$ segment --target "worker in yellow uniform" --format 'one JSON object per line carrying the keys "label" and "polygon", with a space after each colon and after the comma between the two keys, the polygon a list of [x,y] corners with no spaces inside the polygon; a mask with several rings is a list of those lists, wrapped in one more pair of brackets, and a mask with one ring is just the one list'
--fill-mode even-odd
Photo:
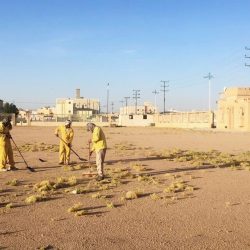
{"label": "worker in yellow uniform", "polygon": [[71,126],[72,123],[71,120],[66,120],[65,124],[60,126],[56,128],[55,133],[56,136],[60,138],[59,155],[59,164],[61,165],[66,164],[66,165],[70,164],[70,150],[72,143],[74,135],[74,132]]}
{"label": "worker in yellow uniform", "polygon": [[104,179],[104,162],[106,153],[107,145],[105,135],[102,129],[94,124],[95,123],[87,123],[87,131],[93,132],[92,133],[92,139],[89,140],[89,143],[92,143],[92,148],[90,152],[89,153],[89,157],[95,150],[96,155],[96,159],[97,171],[98,175],[97,180],[99,181]]}
{"label": "worker in yellow uniform", "polygon": [[[5,118],[4,118],[2,122],[0,124],[0,171],[4,171],[17,170],[17,168],[15,166],[14,158],[13,156],[13,152],[11,144],[11,139],[10,130],[12,129],[11,118],[9,117]],[[10,166],[8,168],[7,165],[7,161]]]}

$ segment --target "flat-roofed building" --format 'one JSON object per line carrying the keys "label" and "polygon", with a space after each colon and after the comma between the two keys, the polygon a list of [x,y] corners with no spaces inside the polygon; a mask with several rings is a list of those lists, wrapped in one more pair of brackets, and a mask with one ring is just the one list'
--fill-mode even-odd
{"label": "flat-roofed building", "polygon": [[97,99],[92,99],[81,97],[80,96],[80,89],[76,89],[76,97],[74,98],[60,98],[56,99],[56,105],[55,112],[58,118],[59,117],[67,117],[71,118],[76,117],[88,117],[94,114],[99,114],[100,112],[100,101]]}
{"label": "flat-roofed building", "polygon": [[216,123],[217,128],[222,129],[246,130],[250,130],[250,87],[231,87],[229,88],[225,88],[218,101],[218,108],[216,118]]}
{"label": "flat-roofed building", "polygon": [[157,107],[156,107],[149,102],[144,102],[144,105],[132,106],[124,106],[120,108],[120,115],[138,114],[153,114],[158,113]]}

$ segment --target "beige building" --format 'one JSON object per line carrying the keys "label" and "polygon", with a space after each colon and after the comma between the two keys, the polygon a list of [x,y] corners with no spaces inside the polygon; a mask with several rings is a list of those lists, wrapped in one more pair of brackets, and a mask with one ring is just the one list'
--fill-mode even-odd
{"label": "beige building", "polygon": [[120,108],[120,115],[139,114],[137,115],[144,114],[153,114],[158,113],[157,107],[156,107],[149,102],[144,102],[144,105],[132,106],[125,106]]}
{"label": "beige building", "polygon": [[56,107],[55,112],[58,118],[59,117],[78,117],[76,116],[83,117],[88,117],[94,114],[99,114],[100,110],[100,101],[97,99],[92,99],[84,98],[80,96],[80,89],[76,89],[76,97],[74,98],[60,98],[56,99]]}
{"label": "beige building", "polygon": [[218,104],[218,109],[216,118],[217,128],[222,129],[245,130],[250,130],[250,88],[238,87],[231,87],[229,88],[225,88],[223,94],[222,92]]}

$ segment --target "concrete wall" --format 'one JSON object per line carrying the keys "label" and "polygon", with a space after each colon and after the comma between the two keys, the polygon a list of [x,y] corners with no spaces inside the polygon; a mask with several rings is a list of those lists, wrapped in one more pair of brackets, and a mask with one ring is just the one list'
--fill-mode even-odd
{"label": "concrete wall", "polygon": [[214,112],[179,112],[177,113],[172,113],[149,115],[151,114],[146,115],[143,120],[143,115],[133,115],[133,117],[126,115],[119,115],[119,121],[118,126],[154,126],[159,127],[182,128],[210,128],[214,126]]}
{"label": "concrete wall", "polygon": [[176,113],[171,113],[155,115],[155,126],[160,127],[181,128],[210,128],[214,127],[214,113],[212,112],[180,112]]}
{"label": "concrete wall", "polygon": [[[31,121],[30,126],[45,126],[50,127],[54,126],[56,127],[60,125],[64,125],[66,123],[62,122],[46,122],[48,121],[44,122],[40,121],[38,122],[32,122]],[[87,122],[72,122],[72,127],[86,127]],[[94,122],[96,125],[102,127],[106,126],[110,126],[110,123],[106,122]],[[18,123],[17,126],[29,126],[29,124],[27,123]]]}
{"label": "concrete wall", "polygon": [[154,125],[154,116],[152,115],[119,115],[118,125],[121,126],[150,126]]}

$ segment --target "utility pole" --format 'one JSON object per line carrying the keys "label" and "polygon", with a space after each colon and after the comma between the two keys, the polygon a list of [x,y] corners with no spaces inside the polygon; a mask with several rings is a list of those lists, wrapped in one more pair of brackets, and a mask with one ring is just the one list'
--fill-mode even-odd
{"label": "utility pole", "polygon": [[209,72],[207,76],[204,76],[205,79],[206,77],[209,81],[208,80],[209,86],[209,94],[208,92],[209,101],[208,99],[209,105],[209,111],[211,111],[211,79],[215,77]]}
{"label": "utility pole", "polygon": [[155,101],[154,99],[155,103],[154,101],[155,110],[156,112],[157,108],[156,95],[160,93],[156,90],[155,90],[152,92],[155,96]]}
{"label": "utility pole", "polygon": [[121,100],[120,102],[122,105],[122,109],[119,109],[123,111],[121,112],[123,113],[119,112],[120,114],[124,114],[124,100]]}
{"label": "utility pole", "polygon": [[130,99],[130,97],[124,97],[126,106],[126,114],[127,116],[127,111],[128,103],[128,99]]}
{"label": "utility pole", "polygon": [[[249,59],[250,57],[245,54],[245,58]],[[246,63],[245,62],[245,66],[250,67],[250,65]],[[246,47],[245,46],[245,50],[250,50],[250,48]]]}
{"label": "utility pole", "polygon": [[111,114],[113,114],[114,106],[114,102],[111,102],[111,106],[112,110],[111,108]]}
{"label": "utility pole", "polygon": [[165,84],[169,82],[170,81],[165,81],[161,80],[160,82],[161,82],[164,84],[160,86],[164,89],[160,90],[163,91],[164,95],[164,115],[165,113],[165,95],[168,90],[167,88],[170,86]]}
{"label": "utility pole", "polygon": [[140,99],[140,90],[133,90],[133,99],[135,99],[135,114],[137,114],[137,100]]}
{"label": "utility pole", "polygon": [[109,83],[107,83],[107,114],[108,116],[109,108]]}

